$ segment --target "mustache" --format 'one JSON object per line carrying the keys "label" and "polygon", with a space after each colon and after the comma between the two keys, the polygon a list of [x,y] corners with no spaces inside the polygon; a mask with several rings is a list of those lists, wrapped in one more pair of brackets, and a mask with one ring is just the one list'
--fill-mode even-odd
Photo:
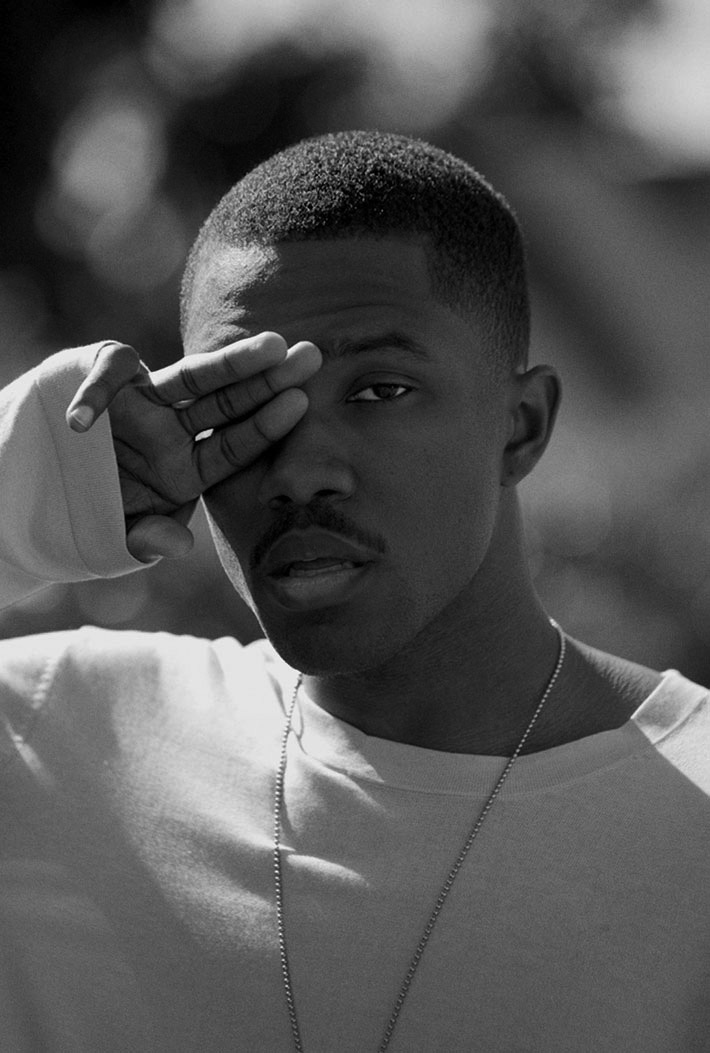
{"label": "mustache", "polygon": [[304,530],[310,527],[318,527],[368,548],[379,554],[385,554],[386,544],[381,536],[362,529],[349,518],[326,502],[312,502],[305,506],[288,506],[278,512],[274,520],[254,547],[249,562],[250,570],[255,570],[265,557],[272,546],[284,535],[294,530]]}

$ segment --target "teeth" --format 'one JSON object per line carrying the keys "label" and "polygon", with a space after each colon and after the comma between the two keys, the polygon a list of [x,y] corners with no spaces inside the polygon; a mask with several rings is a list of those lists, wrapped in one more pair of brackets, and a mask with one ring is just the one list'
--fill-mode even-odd
{"label": "teeth", "polygon": [[[352,561],[343,560],[335,561],[325,561],[321,559],[309,561],[300,561],[290,566],[287,571],[287,576],[292,577],[312,577],[344,569],[354,569],[355,565]],[[309,566],[309,563],[318,565]]]}

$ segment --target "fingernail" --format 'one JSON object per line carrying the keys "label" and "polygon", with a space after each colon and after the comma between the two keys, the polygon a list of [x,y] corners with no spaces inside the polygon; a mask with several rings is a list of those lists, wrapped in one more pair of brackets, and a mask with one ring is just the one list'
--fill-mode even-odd
{"label": "fingernail", "polygon": [[75,430],[84,432],[90,428],[94,420],[94,412],[91,407],[81,404],[70,411],[69,417],[72,428]]}

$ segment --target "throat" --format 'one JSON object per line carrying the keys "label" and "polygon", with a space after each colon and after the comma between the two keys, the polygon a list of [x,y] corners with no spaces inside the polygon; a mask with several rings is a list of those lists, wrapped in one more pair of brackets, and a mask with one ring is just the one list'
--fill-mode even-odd
{"label": "throat", "polygon": [[[430,656],[425,669],[412,660],[378,675],[328,678],[306,677],[303,684],[312,699],[328,712],[371,736],[428,749],[463,754],[511,757],[553,674],[559,655],[559,637],[546,618],[540,627],[528,630],[526,648],[485,649],[478,662],[470,662],[475,648],[470,647],[461,661],[447,663],[442,656]],[[622,727],[661,681],[660,673],[595,650],[578,641],[568,639],[564,664],[532,732],[522,745],[521,755],[544,751]]]}
{"label": "throat", "polygon": [[[304,687],[313,701],[334,716],[372,736],[441,752],[501,756],[510,756],[516,748],[525,729],[554,672],[560,649],[558,633],[545,617],[540,624],[530,628],[524,653],[514,648],[496,649],[488,638],[457,652],[455,661],[451,655],[425,648],[426,654],[402,656],[402,661],[388,664],[387,668],[350,676],[304,677]],[[535,738],[526,747],[535,749]]]}

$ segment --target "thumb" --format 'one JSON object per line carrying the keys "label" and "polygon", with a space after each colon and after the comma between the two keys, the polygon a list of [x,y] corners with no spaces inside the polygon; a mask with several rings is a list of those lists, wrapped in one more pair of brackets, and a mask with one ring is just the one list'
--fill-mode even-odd
{"label": "thumb", "polygon": [[194,545],[194,536],[188,528],[170,516],[150,515],[139,519],[128,531],[126,542],[128,550],[134,558],[144,563],[148,563],[160,557],[179,558],[188,554]]}

